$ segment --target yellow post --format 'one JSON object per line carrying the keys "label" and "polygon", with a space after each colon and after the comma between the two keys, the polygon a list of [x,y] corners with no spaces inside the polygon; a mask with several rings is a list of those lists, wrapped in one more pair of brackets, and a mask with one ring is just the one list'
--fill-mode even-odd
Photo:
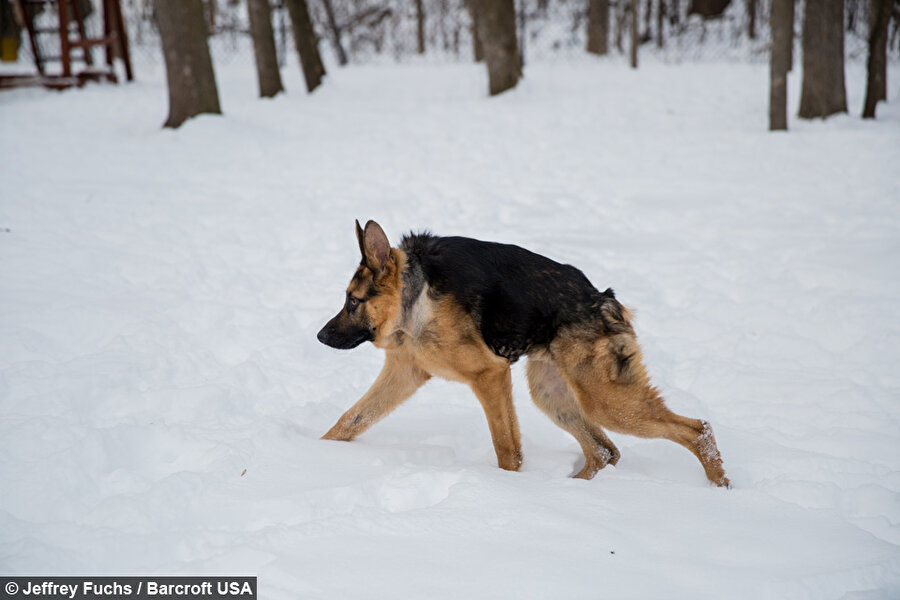
{"label": "yellow post", "polygon": [[0,39],[0,59],[4,62],[16,62],[18,58],[18,40],[13,37],[4,37]]}

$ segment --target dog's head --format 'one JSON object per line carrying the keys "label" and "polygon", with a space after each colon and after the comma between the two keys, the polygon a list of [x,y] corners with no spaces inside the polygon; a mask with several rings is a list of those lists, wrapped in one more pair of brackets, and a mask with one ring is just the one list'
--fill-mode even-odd
{"label": "dog's head", "polygon": [[353,348],[367,341],[371,341],[377,346],[385,348],[394,329],[393,325],[400,311],[402,281],[399,263],[402,253],[391,248],[385,233],[377,223],[370,220],[363,229],[356,220],[356,233],[362,258],[348,286],[344,305],[338,314],[329,321],[317,335],[319,341],[334,348],[343,349]]}

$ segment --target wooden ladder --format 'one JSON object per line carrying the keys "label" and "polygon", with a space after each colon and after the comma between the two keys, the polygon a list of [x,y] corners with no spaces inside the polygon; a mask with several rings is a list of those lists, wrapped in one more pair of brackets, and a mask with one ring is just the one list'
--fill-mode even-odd
{"label": "wooden ladder", "polygon": [[[78,0],[16,0],[24,20],[38,73],[45,79],[59,79],[59,87],[79,84],[88,79],[98,80],[104,78],[112,82],[118,82],[112,63],[117,51],[124,64],[127,81],[133,80],[133,75],[127,34],[119,0],[98,0],[102,5],[103,37],[91,38],[87,36],[82,6]],[[36,27],[31,8],[37,5],[56,5],[59,25],[46,27]],[[43,53],[39,41],[39,36],[54,33],[59,37],[60,55],[48,56]],[[91,49],[97,46],[105,47],[105,68],[95,67]],[[45,69],[46,62],[59,60],[63,68],[60,76],[49,76]],[[86,67],[77,74],[73,74],[72,63],[80,58]],[[80,50],[80,57],[72,55],[74,49]]]}

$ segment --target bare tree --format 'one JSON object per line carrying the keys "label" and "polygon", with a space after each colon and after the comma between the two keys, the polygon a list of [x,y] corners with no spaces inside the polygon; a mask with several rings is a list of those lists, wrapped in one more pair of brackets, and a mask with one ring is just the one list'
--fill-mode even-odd
{"label": "bare tree", "polygon": [[202,113],[221,114],[214,72],[207,42],[207,29],[201,0],[155,0],[155,14],[165,60],[169,98],[169,114],[164,127],[177,128],[186,120]]}
{"label": "bare tree", "polygon": [[328,27],[331,33],[331,39],[334,50],[338,60],[339,65],[344,66],[348,61],[347,56],[342,44],[341,37],[341,29],[338,25],[331,0],[321,0],[323,6],[325,10]]}
{"label": "bare tree", "polygon": [[667,7],[666,0],[658,0],[657,9],[656,30],[656,47],[661,49],[665,46],[664,29],[667,11]]}
{"label": "bare tree", "polygon": [[791,49],[793,42],[794,0],[772,0],[770,22],[771,20],[772,36],[770,62],[770,82],[769,127],[770,131],[787,130],[787,76],[791,66]]}
{"label": "bare tree", "polygon": [[688,6],[687,15],[697,14],[705,19],[721,17],[729,5],[732,0],[690,0]]}
{"label": "bare tree", "polygon": [[480,62],[484,60],[483,49],[478,31],[478,13],[477,8],[475,5],[476,0],[465,0],[465,5],[471,20],[471,33],[473,45],[473,56],[475,62]]}
{"label": "bare tree", "polygon": [[417,32],[417,53],[421,54],[425,54],[425,23],[424,0],[415,0]]}
{"label": "bare tree", "polygon": [[643,19],[644,17],[644,29],[640,39],[640,43],[644,43],[652,40],[651,24],[652,20],[652,0],[646,0],[644,8]]}
{"label": "bare tree", "polygon": [[802,118],[823,118],[835,113],[847,111],[845,80],[844,75],[844,0],[807,0],[805,6],[802,40],[803,58],[803,69],[800,105],[798,116]]}
{"label": "bare tree", "polygon": [[278,64],[274,35],[271,20],[271,12],[269,0],[247,0],[250,29],[253,42],[258,75],[259,91],[261,97],[273,97],[284,90]]}
{"label": "bare tree", "polygon": [[638,57],[639,35],[638,29],[639,17],[639,0],[630,0],[629,11],[630,9],[630,64],[633,69],[638,68]]}
{"label": "bare tree", "polygon": [[796,8],[797,0],[790,0],[790,8],[791,38],[791,42],[787,48],[788,52],[787,63],[787,71],[792,72],[795,65],[794,51],[795,39],[794,25],[796,20]]}
{"label": "bare tree", "polygon": [[603,55],[608,54],[609,42],[609,0],[588,0],[587,39],[587,51],[594,54]]}
{"label": "bare tree", "polygon": [[490,95],[496,95],[515,86],[521,76],[521,59],[518,48],[516,32],[516,20],[514,0],[472,0],[473,6],[477,13],[478,35],[481,41],[488,70]]}
{"label": "bare tree", "polygon": [[893,0],[872,0],[870,7],[867,68],[867,84],[866,95],[862,118],[875,118],[876,106],[879,101],[887,99],[887,47],[888,27],[891,15]]}
{"label": "bare tree", "polygon": [[757,18],[757,4],[758,0],[746,0],[747,5],[748,25],[748,35],[750,39],[756,39],[757,35],[757,30],[756,26]]}
{"label": "bare tree", "polygon": [[311,21],[306,0],[284,0],[291,19],[294,39],[308,91],[311,92],[320,85],[325,74],[325,70],[318,49],[318,40]]}
{"label": "bare tree", "polygon": [[631,0],[616,0],[615,7],[616,24],[615,25],[615,44],[616,48],[620,53],[624,52],[624,39],[625,35],[624,31],[626,26]]}

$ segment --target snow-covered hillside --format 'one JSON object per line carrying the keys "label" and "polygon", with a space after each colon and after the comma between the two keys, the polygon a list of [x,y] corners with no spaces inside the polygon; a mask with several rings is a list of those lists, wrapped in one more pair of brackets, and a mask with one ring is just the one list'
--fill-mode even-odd
{"label": "snow-covered hillside", "polygon": [[[847,66],[851,115],[810,123],[792,119],[786,135],[766,132],[767,70],[764,66],[646,64],[633,73],[618,61],[529,66],[519,90],[488,100],[483,67],[465,65],[352,67],[333,71],[323,89],[307,97],[295,66],[286,72],[290,95],[259,101],[249,65],[219,69],[224,117],[198,117],[177,131],[160,130],[166,111],[163,73],[145,71],[134,85],[97,86],[61,93],[20,89],[0,96],[0,409],[0,573],[257,573],[263,598],[787,598],[876,600],[900,597],[900,106],[881,105],[876,123],[859,120],[865,74],[858,64]],[[569,479],[581,460],[580,448],[531,404],[521,364],[512,370],[526,458],[520,474],[498,470],[482,410],[468,388],[438,380],[350,445],[317,439],[367,388],[380,368],[382,353],[368,345],[344,353],[320,345],[314,334],[341,305],[345,286],[358,260],[352,220],[376,218],[394,242],[410,228],[516,243],[581,268],[600,289],[609,286],[632,308],[650,371],[675,411],[712,422],[734,489],[713,489],[694,458],[674,443],[612,435],[623,458],[588,482]],[[889,96],[898,98],[900,73],[891,70]],[[790,99],[796,107],[799,80],[793,74]]]}

